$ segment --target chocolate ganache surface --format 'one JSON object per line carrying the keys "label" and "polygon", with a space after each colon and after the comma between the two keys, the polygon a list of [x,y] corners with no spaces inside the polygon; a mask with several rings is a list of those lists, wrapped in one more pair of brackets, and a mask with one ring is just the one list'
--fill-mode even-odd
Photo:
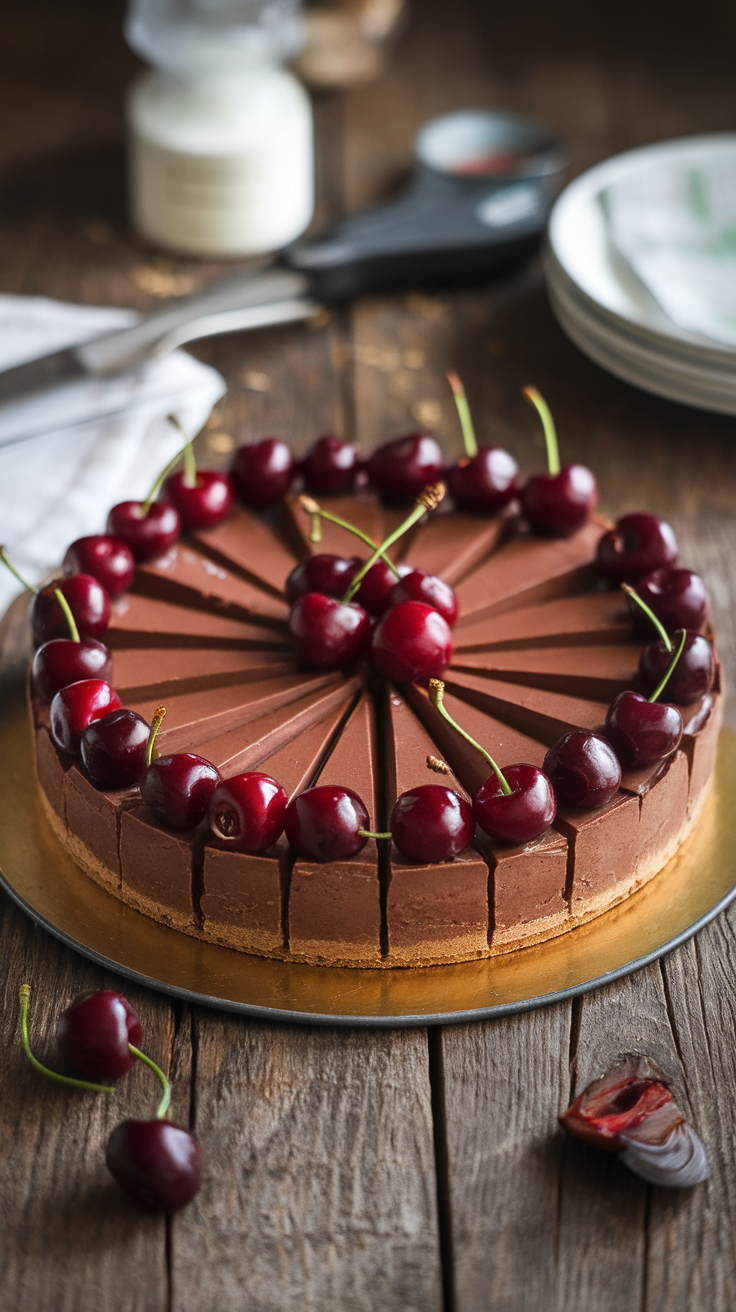
{"label": "chocolate ganache surface", "polygon": [[[713,690],[693,706],[682,708],[685,731],[677,752],[656,766],[624,772],[616,797],[595,811],[560,805],[553,825],[535,841],[516,847],[496,842],[483,832],[452,861],[417,865],[403,857],[392,843],[372,838],[351,858],[321,863],[298,857],[284,837],[258,855],[236,851],[206,826],[177,834],[159,824],[135,788],[105,791],[93,787],[81,764],[58,750],[50,737],[48,707],[32,696],[37,778],[44,807],[57,836],[91,878],[137,909],[180,930],[249,953],[321,964],[373,967],[413,966],[479,958],[558,935],[617,904],[662,869],[697,821],[712,774],[720,719],[718,673]],[[255,768],[277,778],[290,799],[313,785],[344,785],[363,797],[373,830],[384,831],[396,796],[419,785],[441,782],[469,799],[492,772],[481,755],[451,728],[420,685],[392,685],[361,666],[350,672],[299,669],[292,654],[284,586],[292,567],[311,552],[353,556],[362,545],[345,529],[323,520],[321,542],[311,542],[309,518],[291,495],[263,518],[237,507],[223,525],[190,534],[158,560],[138,567],[131,591],[114,601],[107,641],[114,653],[113,683],[125,705],[150,720],[159,703],[167,705],[157,744],[159,752],[195,752],[214,764],[224,778]],[[595,547],[606,526],[594,517],[569,539],[534,537],[512,512],[486,518],[444,508],[426,517],[390,550],[393,559],[440,576],[456,589],[459,606],[452,661],[444,673],[446,710],[503,768],[519,761],[540,767],[551,744],[572,728],[601,731],[611,699],[636,684],[642,641],[619,591],[602,590],[594,570]],[[325,506],[379,542],[404,518],[368,493],[325,500]]]}

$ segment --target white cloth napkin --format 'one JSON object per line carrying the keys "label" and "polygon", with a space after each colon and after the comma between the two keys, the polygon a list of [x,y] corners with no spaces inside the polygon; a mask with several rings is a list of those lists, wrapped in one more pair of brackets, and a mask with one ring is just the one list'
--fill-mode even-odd
{"label": "white cloth napkin", "polygon": [[606,188],[600,195],[610,236],[617,248],[672,321],[680,327],[729,346],[736,346],[736,135],[732,144],[713,153],[704,149],[698,162],[685,163],[669,154]]}
{"label": "white cloth napkin", "polygon": [[[0,539],[20,573],[33,584],[59,564],[70,541],[83,535],[104,531],[109,506],[122,500],[144,498],[160,470],[182,445],[181,436],[165,417],[174,413],[188,434],[196,435],[226,388],[221,376],[183,351],[177,351],[120,379],[80,381],[0,409]],[[36,297],[0,295],[0,370],[83,341],[134,321],[137,316],[129,310],[82,306]],[[12,575],[0,565],[0,615],[20,589]]]}

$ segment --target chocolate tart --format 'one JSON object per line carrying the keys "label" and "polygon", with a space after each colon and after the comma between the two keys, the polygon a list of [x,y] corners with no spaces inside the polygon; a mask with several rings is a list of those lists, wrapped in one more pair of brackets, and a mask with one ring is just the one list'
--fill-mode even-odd
{"label": "chocolate tart", "polygon": [[[232,852],[204,827],[182,835],[161,828],[134,790],[102,792],[92,786],[80,764],[58,752],[49,736],[47,708],[31,698],[39,794],[57,837],[89,876],[123,901],[182,932],[253,954],[318,964],[364,967],[406,967],[483,958],[559,935],[617,905],[663,868],[697,822],[713,772],[721,709],[719,681],[706,698],[684,711],[685,736],[675,755],[659,766],[625,775],[614,801],[594,812],[562,807],[552,828],[535,842],[512,849],[482,835],[453,862],[418,866],[405,861],[392,845],[371,840],[350,860],[319,865],[295,857],[284,838],[259,856]],[[225,777],[256,767],[277,777],[290,797],[315,783],[346,784],[364,797],[374,829],[383,830],[397,793],[438,779],[426,761],[430,755],[445,764],[448,785],[471,795],[490,773],[482,758],[448,727],[419,686],[381,687],[370,673],[304,672],[293,663],[283,583],[296,561],[315,550],[355,555],[356,538],[325,521],[320,544],[309,543],[309,522],[291,497],[265,519],[238,508],[223,525],[192,535],[151,565],[138,569],[132,591],[115,601],[107,640],[114,653],[113,681],[125,703],[149,719],[159,702],[168,708],[158,741],[161,751],[193,750],[211,760]],[[452,663],[445,673],[449,712],[505,766],[520,761],[541,765],[548,747],[570,728],[600,729],[611,698],[634,683],[641,645],[619,593],[599,590],[592,561],[603,524],[595,518],[570,539],[550,541],[530,535],[512,514],[485,519],[446,509],[425,520],[395,546],[394,557],[439,574],[456,588],[460,607]],[[367,494],[333,499],[329,508],[379,539],[403,518]]]}

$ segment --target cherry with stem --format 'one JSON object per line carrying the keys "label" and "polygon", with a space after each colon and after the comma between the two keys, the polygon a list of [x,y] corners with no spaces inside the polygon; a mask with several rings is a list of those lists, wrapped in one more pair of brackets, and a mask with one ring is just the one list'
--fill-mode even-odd
{"label": "cherry with stem", "polygon": [[[184,469],[182,473],[169,473],[165,485],[165,492],[178,511],[185,528],[192,530],[212,527],[223,522],[229,513],[234,500],[234,493],[231,481],[227,475],[217,470],[197,470],[192,438],[183,449]],[[173,414],[168,417],[169,421],[187,439],[187,434],[177,417]]]}
{"label": "cherry with stem", "polygon": [[598,489],[593,473],[582,465],[561,466],[556,430],[550,409],[538,389],[527,385],[522,392],[537,411],[542,423],[547,453],[548,474],[532,476],[520,494],[525,514],[533,530],[538,533],[553,536],[570,536],[584,525],[598,501]]}
{"label": "cherry with stem", "polygon": [[29,1018],[28,1014],[31,990],[29,985],[25,983],[20,986],[19,994],[20,1024],[22,1045],[26,1056],[31,1064],[37,1071],[56,1083],[70,1087],[96,1092],[115,1093],[116,1089],[114,1085],[105,1085],[61,1074],[52,1070],[44,1065],[36,1058],[31,1049],[28,1028]]}
{"label": "cherry with stem", "polygon": [[484,758],[495,776],[486,781],[473,796],[473,811],[480,826],[493,838],[507,843],[522,844],[540,837],[549,827],[556,815],[556,802],[551,783],[543,772],[536,767],[526,764],[511,765],[503,772],[488,752],[477,743],[450,715],[444,705],[445,684],[440,679],[430,679],[429,684],[429,701],[448,724]]}
{"label": "cherry with stem", "polygon": [[678,647],[673,654],[666,672],[648,699],[633,691],[623,691],[615,699],[608,710],[605,723],[606,735],[622,764],[632,767],[654,764],[672,754],[680,743],[683,731],[682,716],[676,707],[658,700],[668,683],[681,657],[688,633],[683,629]]}
{"label": "cherry with stem", "polygon": [[478,514],[496,514],[517,494],[518,465],[511,455],[502,448],[492,447],[478,448],[471,415],[463,385],[457,373],[451,372],[446,375],[454,396],[466,454],[447,470],[448,485],[456,504],[463,509]]}
{"label": "cherry with stem", "polygon": [[116,1127],[108,1141],[105,1157],[107,1166],[118,1185],[136,1201],[149,1209],[168,1212],[178,1210],[191,1201],[201,1186],[202,1149],[193,1134],[167,1120],[166,1116],[171,1100],[171,1084],[156,1062],[130,1043],[130,1052],[153,1072],[162,1085],[162,1093],[154,1121],[127,1120]]}
{"label": "cherry with stem", "polygon": [[659,641],[649,643],[642,650],[639,662],[639,674],[646,687],[656,686],[666,673],[668,679],[670,700],[678,704],[690,705],[708,692],[715,676],[715,663],[711,644],[703,635],[685,630],[684,644],[673,674],[669,667],[674,649],[672,641],[664,626],[653,611],[630,585],[623,583],[622,588],[628,596],[650,619],[659,635]]}

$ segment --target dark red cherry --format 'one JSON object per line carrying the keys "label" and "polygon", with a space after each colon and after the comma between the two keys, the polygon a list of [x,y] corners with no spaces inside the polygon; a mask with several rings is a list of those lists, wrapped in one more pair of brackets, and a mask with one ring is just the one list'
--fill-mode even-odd
{"label": "dark red cherry", "polygon": [[459,508],[477,514],[495,514],[510,502],[517,493],[518,465],[512,456],[502,448],[484,447],[473,457],[464,457],[446,471],[446,478],[452,497]]}
{"label": "dark red cherry", "polygon": [[[664,568],[653,572],[637,580],[636,591],[659,619],[669,633],[678,628],[697,632],[704,627],[708,614],[708,596],[705,583],[699,575],[687,569]],[[636,603],[628,597],[629,608],[640,626],[651,632],[650,622]]]}
{"label": "dark red cherry", "polygon": [[[361,605],[374,617],[381,615],[389,608],[392,588],[397,581],[397,573],[382,559],[378,559],[364,577],[353,599]],[[396,565],[400,579],[411,572],[411,566]]]}
{"label": "dark red cherry", "polygon": [[213,470],[197,470],[193,487],[188,485],[185,472],[172,473],[165,481],[164,494],[177,510],[184,528],[190,530],[209,528],[221,523],[227,518],[234,500],[234,491],[231,480],[226,473]]}
{"label": "dark red cherry", "polygon": [[142,503],[132,501],[116,504],[109,512],[106,529],[107,533],[124,541],[129,547],[137,563],[146,563],[163,555],[180,537],[182,529],[181,519],[175,506],[168,502],[154,501],[144,515]]}
{"label": "dark red cherry", "polygon": [[66,686],[55,694],[50,704],[50,725],[51,737],[58,748],[73,755],[79,755],[81,735],[89,724],[121,707],[120,698],[107,681],[96,679],[86,679]]}
{"label": "dark red cherry", "polygon": [[[666,686],[666,694],[669,700],[679,705],[688,705],[697,701],[711,689],[715,674],[715,664],[712,647],[707,638],[697,633],[688,633],[682,653]],[[656,688],[672,662],[674,650],[668,651],[662,639],[647,644],[642,651],[639,662],[639,673],[646,692],[652,692]],[[679,635],[672,634],[673,648],[677,648]]]}
{"label": "dark red cherry", "polygon": [[110,617],[110,600],[105,588],[92,576],[85,574],[76,574],[48,584],[37,592],[32,599],[29,611],[34,645],[39,645],[55,638],[68,638],[70,634],[68,621],[55,595],[56,588],[63,594],[71,610],[81,637],[101,639],[107,630]]}
{"label": "dark red cherry", "polygon": [[135,573],[135,561],[129,546],[121,539],[99,534],[83,537],[73,542],[67,550],[63,563],[64,574],[82,573],[93,576],[113,598],[130,588]]}
{"label": "dark red cherry", "polygon": [[370,619],[366,611],[355,602],[344,603],[320,593],[309,593],[297,600],[291,608],[289,623],[296,656],[299,662],[311,668],[343,668],[351,664],[366,651],[370,638]]}
{"label": "dark red cherry", "polygon": [[580,465],[568,465],[562,467],[557,475],[534,475],[520,493],[524,513],[534,532],[547,536],[564,537],[570,536],[582,527],[597,504],[599,496],[596,480],[590,470]]}
{"label": "dark red cherry", "polygon": [[112,990],[100,990],[79,999],[62,1013],[57,1024],[57,1041],[60,1051],[77,1069],[93,1079],[117,1080],[129,1071],[137,1060],[130,1052],[129,1043],[140,1048],[142,1032],[138,1017],[126,999]]}
{"label": "dark red cherry", "polygon": [[289,489],[296,471],[294,459],[290,449],[285,442],[276,438],[266,438],[257,442],[241,446],[236,453],[231,473],[237,496],[244,505],[257,510],[266,509],[282,498]]}
{"label": "dark red cherry", "polygon": [[678,558],[678,546],[674,531],[668,523],[651,514],[636,512],[619,517],[614,528],[602,536],[597,546],[596,561],[599,575],[608,582],[616,585],[637,579],[656,570],[675,566]]}
{"label": "dark red cherry", "polygon": [[139,782],[146,770],[146,752],[150,726],[140,715],[129,709],[118,709],[96,720],[85,728],[81,736],[80,747],[82,762],[93,783],[100,789],[118,789],[127,788]]}
{"label": "dark red cherry", "polygon": [[596,808],[606,805],[617,793],[621,780],[621,766],[613,749],[607,741],[599,735],[585,730],[573,730],[562,736],[547,753],[542,767],[553,786],[559,802],[585,808]]}
{"label": "dark red cherry", "polygon": [[288,795],[281,785],[268,774],[257,772],[246,772],[222,781],[216,788],[209,803],[209,825],[214,835],[234,850],[245,852],[260,852],[273,845],[283,832],[285,812],[288,804]]}
{"label": "dark red cherry", "polygon": [[296,565],[287,578],[285,588],[287,600],[290,604],[310,592],[318,592],[338,599],[344,595],[358,570],[364,562],[358,557],[345,558],[325,553],[312,556]]}
{"label": "dark red cherry", "polygon": [[312,494],[333,495],[350,491],[358,468],[356,449],[336,436],[328,435],[322,437],[311,446],[301,461],[301,469],[307,491]]}
{"label": "dark red cherry", "polygon": [[200,1145],[190,1132],[165,1120],[142,1121],[126,1120],[116,1127],[109,1138],[106,1150],[106,1164],[117,1184],[140,1205],[156,1211],[173,1212],[186,1206],[200,1190],[202,1171],[202,1154]]}
{"label": "dark red cherry", "polygon": [[368,812],[361,798],[349,787],[323,785],[308,790],[298,795],[290,802],[285,814],[285,832],[290,843],[304,859],[320,862],[344,859],[354,854],[362,848],[367,840],[359,831],[369,829]]}
{"label": "dark red cherry", "polygon": [[48,703],[60,689],[72,683],[88,679],[110,680],[112,675],[112,654],[106,645],[94,639],[83,639],[79,643],[69,638],[51,639],[38,648],[34,656],[32,666],[32,682],[35,695]]}
{"label": "dark red cherry", "polygon": [[202,757],[188,752],[159,757],[148,766],[141,782],[141,798],[163,826],[180,832],[196,827],[203,819],[207,813],[212,796],[220,780],[219,772],[211,763]]}
{"label": "dark red cherry", "polygon": [[431,864],[453,860],[471,842],[475,832],[473,810],[468,800],[449,788],[439,785],[423,785],[405,792],[398,797],[392,809],[390,820],[390,829],[394,843],[401,854],[410,860],[424,864]]}
{"label": "dark red cherry", "polygon": [[515,764],[503,768],[503,775],[512,792],[505,795],[495,773],[490,776],[473,797],[473,807],[475,818],[484,831],[493,838],[507,843],[522,844],[533,841],[547,830],[555,818],[557,806],[554,791],[548,778],[540,769],[528,764]]}
{"label": "dark red cherry", "polygon": [[452,658],[452,635],[446,620],[432,607],[417,601],[404,601],[386,612],[374,631],[371,643],[371,659],[376,668],[387,677],[398,682],[405,682],[439,677]]}
{"label": "dark red cherry", "polygon": [[455,624],[458,612],[457,598],[453,588],[441,578],[429,574],[422,570],[412,570],[392,586],[389,598],[389,605],[394,606],[408,600],[420,601],[430,606],[441,614],[451,628]]}
{"label": "dark red cherry", "polygon": [[436,441],[427,435],[416,433],[390,441],[374,451],[368,460],[367,467],[370,482],[387,504],[402,505],[414,501],[425,486],[438,482],[442,475],[443,459],[441,451]]}
{"label": "dark red cherry", "polygon": [[605,721],[606,734],[622,765],[629,768],[653,764],[672,754],[680,743],[683,731],[682,716],[675,706],[658,702],[650,702],[644,697],[632,691],[624,691],[617,696],[609,708]]}

